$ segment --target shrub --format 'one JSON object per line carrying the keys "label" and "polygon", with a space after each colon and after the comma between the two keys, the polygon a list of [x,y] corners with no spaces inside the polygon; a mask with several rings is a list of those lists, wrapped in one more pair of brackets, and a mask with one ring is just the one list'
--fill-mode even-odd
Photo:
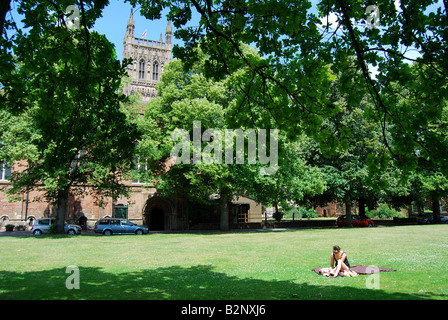
{"label": "shrub", "polygon": [[11,224],[9,224],[5,225],[6,232],[7,231],[13,231],[13,230],[15,226]]}
{"label": "shrub", "polygon": [[276,221],[280,222],[283,217],[284,213],[281,211],[277,211],[273,214],[273,217]]}
{"label": "shrub", "polygon": [[396,217],[400,217],[401,215],[399,212],[394,209],[389,207],[388,205],[383,203],[380,206],[377,210],[373,210],[369,211],[366,213],[367,217],[371,218],[371,219],[375,218],[382,219],[386,219]]}
{"label": "shrub", "polygon": [[299,209],[299,213],[300,217],[305,218],[316,218],[317,216],[315,209],[313,208],[300,207]]}
{"label": "shrub", "polygon": [[299,211],[296,207],[290,207],[286,209],[285,210],[284,217],[290,219],[294,218],[297,219],[301,217]]}
{"label": "shrub", "polygon": [[48,230],[50,234],[56,234],[56,230],[57,226],[56,228],[56,223],[53,223],[49,228]]}

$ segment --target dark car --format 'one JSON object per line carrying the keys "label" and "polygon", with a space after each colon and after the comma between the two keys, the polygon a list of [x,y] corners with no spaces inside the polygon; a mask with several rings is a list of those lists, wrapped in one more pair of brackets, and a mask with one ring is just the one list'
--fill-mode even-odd
{"label": "dark car", "polygon": [[120,234],[139,234],[148,233],[149,229],[146,227],[137,225],[133,223],[126,219],[110,218],[105,218],[100,220],[95,223],[94,232],[101,233],[105,235]]}
{"label": "dark car", "polygon": [[[429,216],[429,218],[425,218],[423,221],[424,224],[430,224],[434,223],[434,216],[430,215],[432,216]],[[448,223],[448,218],[443,215],[440,215],[440,219],[441,223]]]}
{"label": "dark car", "polygon": [[[355,227],[374,227],[374,222],[368,218],[357,215],[353,215],[351,216],[352,224]],[[339,217],[338,217],[336,222],[338,227],[342,227],[346,226],[346,216],[344,215]]]}

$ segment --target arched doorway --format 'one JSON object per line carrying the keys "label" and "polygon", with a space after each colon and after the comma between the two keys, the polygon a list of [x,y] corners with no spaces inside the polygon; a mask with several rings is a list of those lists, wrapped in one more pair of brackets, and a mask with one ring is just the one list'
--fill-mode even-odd
{"label": "arched doorway", "polygon": [[81,230],[87,230],[87,219],[88,221],[87,217],[83,216],[81,216],[82,217],[79,217],[78,222],[79,226],[83,229]]}
{"label": "arched doorway", "polygon": [[149,217],[149,229],[154,231],[165,230],[165,216],[164,209],[160,207],[156,206],[150,210]]}
{"label": "arched doorway", "polygon": [[148,227],[150,231],[171,230],[171,224],[170,222],[174,211],[174,207],[172,201],[165,197],[153,196],[147,200],[144,210],[143,220],[144,224]]}

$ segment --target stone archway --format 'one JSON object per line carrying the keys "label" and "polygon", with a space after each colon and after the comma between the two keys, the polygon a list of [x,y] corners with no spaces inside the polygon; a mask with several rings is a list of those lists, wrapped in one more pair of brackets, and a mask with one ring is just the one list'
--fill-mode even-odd
{"label": "stone archway", "polygon": [[81,230],[87,230],[87,222],[88,220],[86,216],[82,215],[83,216],[79,217],[78,222],[79,226],[83,229]]}
{"label": "stone archway", "polygon": [[143,219],[143,223],[148,227],[150,231],[154,231],[171,230],[171,218],[174,212],[174,206],[170,199],[163,197],[154,196],[148,199],[145,206]]}
{"label": "stone archway", "polygon": [[154,231],[165,230],[165,212],[163,208],[156,206],[150,210],[149,215],[149,229]]}

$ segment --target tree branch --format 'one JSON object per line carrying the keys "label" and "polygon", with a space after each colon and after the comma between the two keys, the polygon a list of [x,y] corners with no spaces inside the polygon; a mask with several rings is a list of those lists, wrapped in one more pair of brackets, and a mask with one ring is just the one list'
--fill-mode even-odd
{"label": "tree branch", "polygon": [[383,135],[383,140],[386,146],[393,156],[395,155],[388,143],[386,137],[385,132],[386,114],[393,118],[389,111],[387,109],[383,102],[374,82],[370,76],[367,66],[363,56],[363,51],[360,47],[357,39],[354,32],[346,6],[344,0],[338,0],[339,8],[340,6],[343,16],[343,22],[349,33],[349,35],[357,57],[359,65],[361,69],[368,88],[371,95],[377,102],[380,107],[384,112],[384,125],[382,121],[380,122],[382,127]]}
{"label": "tree branch", "polygon": [[9,12],[10,8],[10,4],[11,0],[2,0],[0,3],[0,37],[3,35],[4,27],[6,19],[6,14]]}
{"label": "tree branch", "polygon": [[[256,71],[263,79],[270,80],[282,89],[293,100],[295,104],[301,107],[302,111],[312,114],[323,115],[323,113],[312,111],[303,104],[294,93],[289,90],[283,83],[271,76],[267,74],[261,70],[266,66],[255,66],[250,63],[247,58],[241,50],[239,44],[235,42],[232,38],[215,28],[210,21],[210,18],[207,14],[205,10],[199,4],[196,0],[192,0],[193,5],[196,9],[207,22],[207,26],[217,37],[221,37],[227,41],[233,46],[236,51],[238,55],[244,62],[248,66]],[[208,12],[211,13],[211,8],[209,8]]]}

